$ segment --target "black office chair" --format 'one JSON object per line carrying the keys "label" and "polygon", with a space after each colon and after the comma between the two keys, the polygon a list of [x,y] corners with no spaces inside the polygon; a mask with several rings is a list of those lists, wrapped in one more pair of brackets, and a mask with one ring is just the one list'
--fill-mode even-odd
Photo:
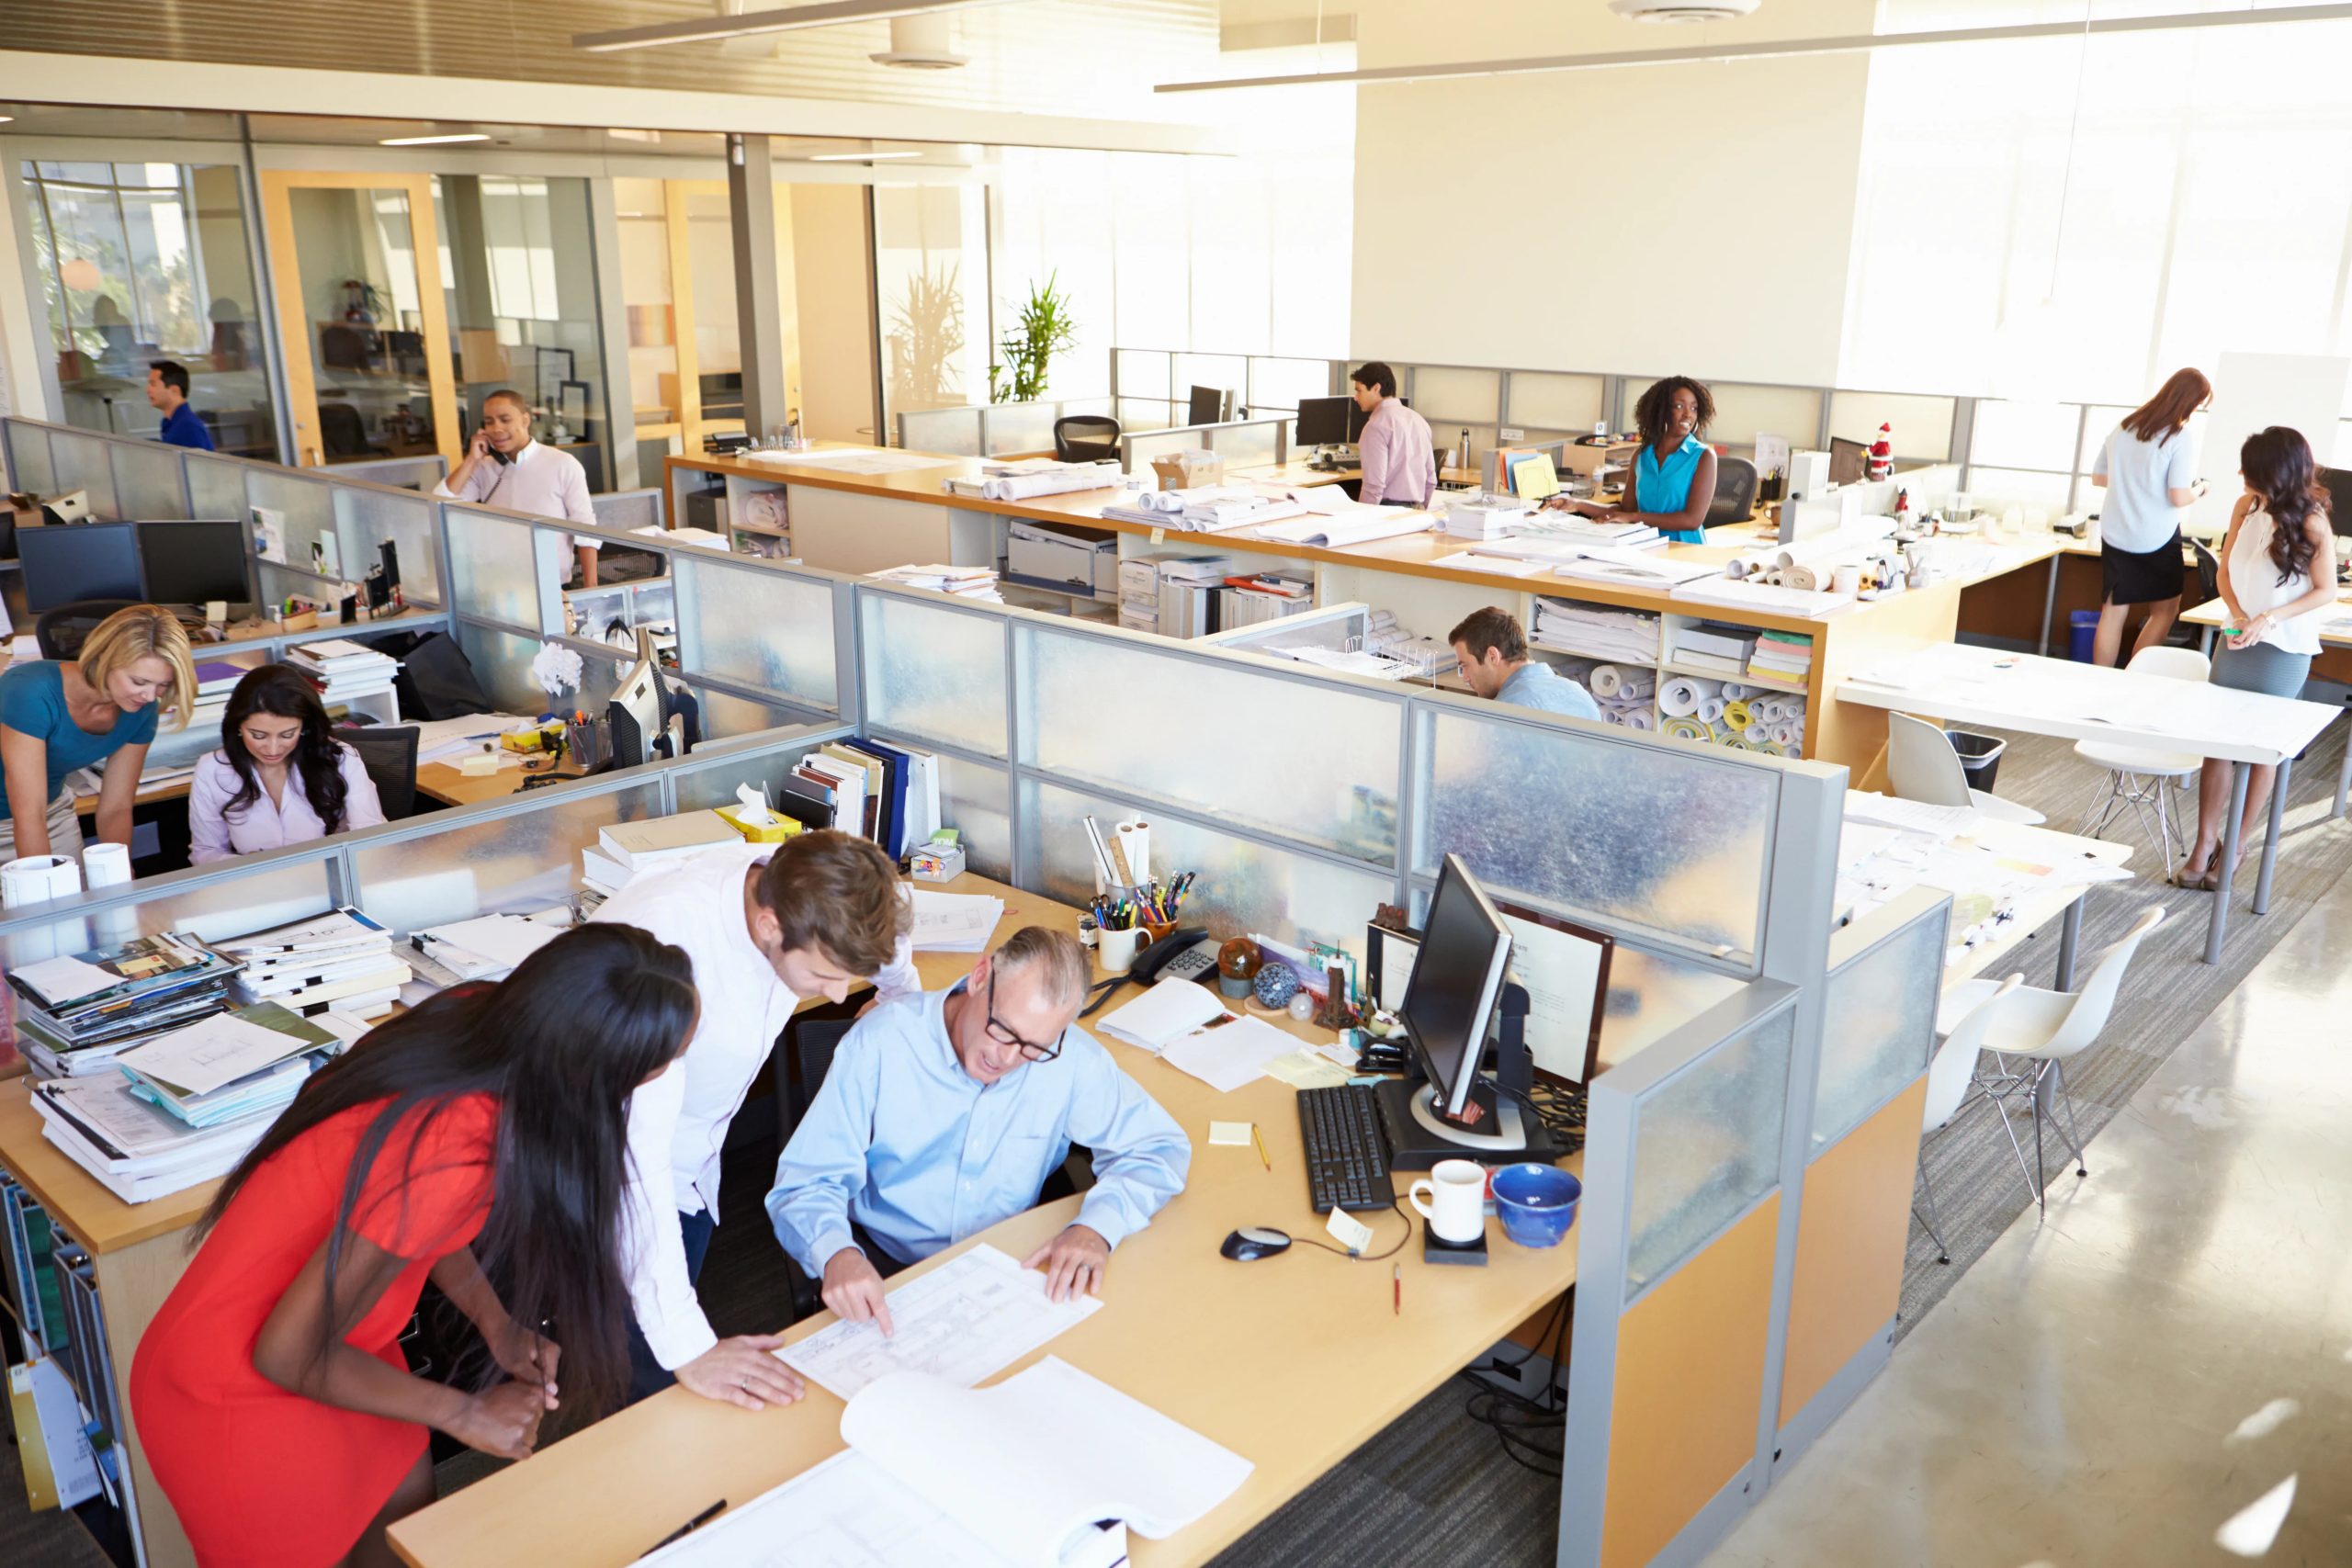
{"label": "black office chair", "polygon": [[394,727],[338,728],[334,738],[355,748],[376,790],[387,821],[400,820],[414,814],[419,731],[413,725]]}
{"label": "black office chair", "polygon": [[2191,538],[2189,544],[2194,555],[2201,594],[2200,603],[2219,597],[2219,561],[2213,551],[2202,542]]}
{"label": "black office chair", "polygon": [[54,661],[76,660],[88,635],[108,616],[139,602],[120,599],[95,599],[64,604],[40,613],[35,622],[35,638],[43,659]]}
{"label": "black office chair", "polygon": [[331,458],[350,458],[392,455],[389,448],[370,443],[367,435],[364,422],[356,408],[349,404],[323,402],[318,405],[322,446],[325,456]]}
{"label": "black office chair", "polygon": [[1093,462],[1116,457],[1123,427],[1116,419],[1102,415],[1082,414],[1059,417],[1052,429],[1057,457],[1063,462]]}
{"label": "black office chair", "polygon": [[1751,459],[1727,455],[1718,456],[1716,489],[1702,526],[1710,527],[1745,521],[1753,513],[1758,481],[1758,468]]}

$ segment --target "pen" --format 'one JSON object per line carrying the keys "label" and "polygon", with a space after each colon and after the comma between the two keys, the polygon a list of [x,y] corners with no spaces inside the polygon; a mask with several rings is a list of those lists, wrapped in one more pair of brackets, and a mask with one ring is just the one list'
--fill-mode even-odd
{"label": "pen", "polygon": [[1392,1315],[1401,1316],[1401,1264],[1392,1264]]}
{"label": "pen", "polygon": [[1252,1137],[1257,1145],[1266,1169],[1271,1173],[1271,1161],[1262,1140],[1262,1136],[1256,1123],[1251,1124]]}
{"label": "pen", "polygon": [[658,1542],[640,1556],[650,1555],[683,1539],[721,1514],[727,1506],[727,1501],[722,1498],[708,1506],[687,1522]]}

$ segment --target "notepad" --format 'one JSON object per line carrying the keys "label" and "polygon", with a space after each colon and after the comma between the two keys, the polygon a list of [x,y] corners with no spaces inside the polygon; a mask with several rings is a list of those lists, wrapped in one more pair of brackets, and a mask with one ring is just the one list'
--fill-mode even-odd
{"label": "notepad", "polygon": [[1102,1033],[1157,1055],[1171,1042],[1216,1019],[1231,1016],[1208,987],[1172,976],[1159,981],[1141,995],[1103,1018],[1099,1027]]}
{"label": "notepad", "polygon": [[1295,1037],[1258,1019],[1245,1016],[1223,1026],[1195,1030],[1170,1042],[1159,1053],[1161,1059],[1223,1092],[1231,1092],[1259,1079],[1267,1063],[1298,1049],[1301,1043]]}

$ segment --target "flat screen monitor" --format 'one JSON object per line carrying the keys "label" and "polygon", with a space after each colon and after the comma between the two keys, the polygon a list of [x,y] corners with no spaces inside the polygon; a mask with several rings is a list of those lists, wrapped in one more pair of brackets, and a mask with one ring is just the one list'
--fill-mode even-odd
{"label": "flat screen monitor", "polygon": [[1577,1084],[1588,1083],[1598,1069],[1601,1030],[1614,939],[1607,934],[1576,925],[1550,914],[1498,901],[1495,906],[1511,934],[1510,976],[1529,995],[1530,1009],[1524,1028],[1534,1065],[1557,1077]]}
{"label": "flat screen monitor", "polygon": [[1193,385],[1190,389],[1187,424],[1197,425],[1221,423],[1225,394],[1220,389]]}
{"label": "flat screen monitor", "polygon": [[1351,399],[1341,396],[1302,399],[1298,404],[1296,444],[1305,446],[1344,444],[1350,440],[1350,417],[1354,406]]}
{"label": "flat screen monitor", "polygon": [[[1351,399],[1347,400],[1349,404],[1347,441],[1351,444],[1357,443],[1370,415]],[[1410,399],[1398,398],[1398,401],[1408,408],[1411,407]]]}
{"label": "flat screen monitor", "polygon": [[2352,470],[2322,468],[2318,477],[2331,498],[2330,519],[2333,531],[2339,536],[2352,536]]}
{"label": "flat screen monitor", "polygon": [[611,767],[619,769],[641,765],[656,757],[664,733],[664,687],[655,646],[649,631],[639,627],[630,636],[638,655],[636,662],[617,684],[606,709]]}
{"label": "flat screen monitor", "polygon": [[1834,484],[1859,484],[1866,479],[1868,468],[1868,448],[1863,443],[1833,437],[1830,442],[1828,479]]}
{"label": "flat screen monitor", "polygon": [[1450,1120],[1460,1121],[1474,1087],[1488,1026],[1511,949],[1511,934],[1503,916],[1456,854],[1445,856],[1403,1000],[1402,1015],[1419,1066],[1433,1086],[1437,1109]]}
{"label": "flat screen monitor", "polygon": [[214,600],[241,604],[252,602],[244,525],[235,521],[142,521],[135,525],[147,600],[154,604],[202,605]]}
{"label": "flat screen monitor", "polygon": [[19,528],[17,546],[28,610],[35,614],[81,601],[111,599],[137,602],[143,598],[137,542],[130,524],[84,524]]}

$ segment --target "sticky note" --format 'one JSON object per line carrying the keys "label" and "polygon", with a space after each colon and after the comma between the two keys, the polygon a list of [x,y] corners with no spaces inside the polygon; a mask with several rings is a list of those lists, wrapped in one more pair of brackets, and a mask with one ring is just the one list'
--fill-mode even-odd
{"label": "sticky note", "polygon": [[1149,536],[1149,542],[1156,546],[1165,542],[1165,528],[1160,526],[1156,526],[1151,529]]}
{"label": "sticky note", "polygon": [[1299,1089],[1334,1087],[1345,1084],[1348,1072],[1306,1046],[1266,1062],[1261,1066],[1261,1073]]}
{"label": "sticky note", "polygon": [[484,752],[462,755],[458,761],[458,772],[465,776],[484,776],[496,773],[500,766],[500,760],[496,755]]}
{"label": "sticky note", "polygon": [[1248,1122],[1211,1122],[1209,1141],[1212,1145],[1250,1146],[1252,1142],[1252,1124]]}
{"label": "sticky note", "polygon": [[1327,1224],[1327,1231],[1350,1253],[1360,1253],[1366,1248],[1373,1238],[1373,1233],[1369,1226],[1344,1210],[1335,1207],[1330,1213]]}
{"label": "sticky note", "polygon": [[1353,1069],[1359,1059],[1359,1051],[1345,1043],[1334,1042],[1315,1047],[1315,1053],[1347,1069]]}

